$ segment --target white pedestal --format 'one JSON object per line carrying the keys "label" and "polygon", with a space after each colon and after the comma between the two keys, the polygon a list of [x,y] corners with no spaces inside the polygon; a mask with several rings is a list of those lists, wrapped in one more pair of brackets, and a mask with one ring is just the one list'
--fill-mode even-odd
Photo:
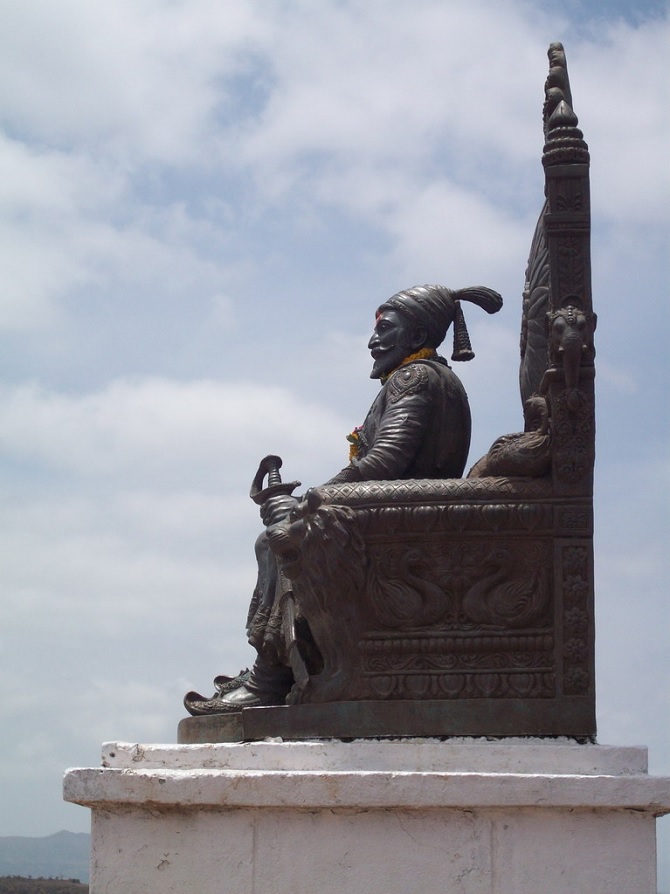
{"label": "white pedestal", "polygon": [[265,742],[201,745],[105,745],[101,769],[75,769],[65,773],[65,799],[92,808],[92,894],[339,894],[409,894],[432,891],[453,894],[655,894],[655,817],[670,811],[670,778],[648,777],[645,748],[616,748],[550,740],[458,740]]}

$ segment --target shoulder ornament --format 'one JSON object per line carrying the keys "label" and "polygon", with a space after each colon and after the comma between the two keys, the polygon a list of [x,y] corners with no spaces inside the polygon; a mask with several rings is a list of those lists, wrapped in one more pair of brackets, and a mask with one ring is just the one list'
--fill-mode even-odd
{"label": "shoulder ornament", "polygon": [[396,371],[390,378],[387,384],[388,392],[388,401],[392,403],[404,397],[419,393],[427,388],[429,379],[428,371],[425,365],[420,363],[410,363]]}

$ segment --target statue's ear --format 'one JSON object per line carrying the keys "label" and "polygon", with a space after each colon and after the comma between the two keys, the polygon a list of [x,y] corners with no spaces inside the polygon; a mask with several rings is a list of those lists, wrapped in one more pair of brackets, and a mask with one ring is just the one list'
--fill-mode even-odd
{"label": "statue's ear", "polygon": [[322,502],[321,498],[314,488],[309,488],[305,496],[310,513],[314,513],[318,509]]}
{"label": "statue's ear", "polygon": [[415,328],[414,335],[412,341],[412,348],[418,349],[424,346],[428,338],[428,331],[426,327],[420,325]]}

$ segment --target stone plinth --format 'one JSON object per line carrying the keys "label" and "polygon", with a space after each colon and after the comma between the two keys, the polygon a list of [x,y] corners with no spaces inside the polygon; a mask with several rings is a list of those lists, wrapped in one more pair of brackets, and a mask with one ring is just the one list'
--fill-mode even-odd
{"label": "stone plinth", "polygon": [[406,740],[266,742],[199,745],[105,745],[102,768],[68,770],[64,781],[65,799],[93,809],[92,894],[228,894],[339,894],[344,890],[374,894],[405,894],[412,891],[443,891],[455,894],[537,894],[538,890],[559,894],[587,891],[592,894],[655,894],[655,817],[670,811],[670,779],[647,776],[646,748],[609,748],[553,740]]}

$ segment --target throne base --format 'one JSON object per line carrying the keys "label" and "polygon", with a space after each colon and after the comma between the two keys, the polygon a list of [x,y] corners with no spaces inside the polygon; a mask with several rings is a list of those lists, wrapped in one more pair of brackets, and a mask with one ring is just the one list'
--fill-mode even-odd
{"label": "throne base", "polygon": [[494,699],[355,701],[249,708],[235,714],[185,718],[178,726],[178,742],[184,744],[248,741],[277,737],[288,740],[311,738],[435,737],[472,736],[522,736],[545,737],[566,736],[578,739],[591,739],[595,726],[592,701],[572,696],[560,699],[534,700],[532,704],[520,699]]}

